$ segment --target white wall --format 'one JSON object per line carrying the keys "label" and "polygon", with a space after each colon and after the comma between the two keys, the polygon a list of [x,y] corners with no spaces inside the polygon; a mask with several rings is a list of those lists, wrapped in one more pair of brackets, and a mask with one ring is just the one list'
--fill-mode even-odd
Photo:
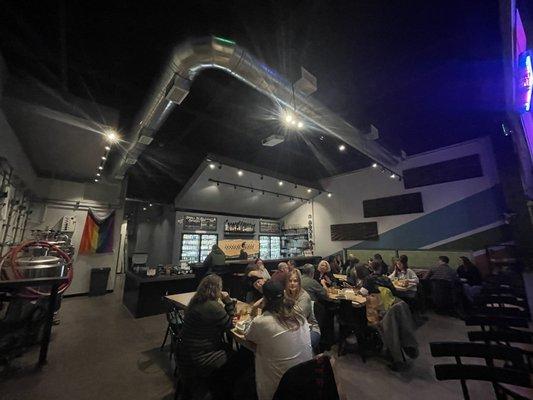
{"label": "white wall", "polygon": [[[492,153],[492,146],[488,137],[475,140],[412,156],[402,162],[397,171],[470,155],[479,153],[484,174],[482,177],[404,190],[403,182],[392,180],[388,176],[371,167],[351,173],[323,180],[322,184],[325,190],[334,194],[329,199],[325,193],[315,198],[311,205],[303,205],[283,218],[285,223],[306,225],[309,213],[313,214],[313,221],[315,237],[315,254],[326,256],[361,242],[359,241],[330,241],[330,225],[335,224],[377,221],[379,235],[383,233],[474,194],[490,188],[498,183],[498,176]],[[364,219],[362,200],[405,194],[421,191],[424,205],[424,213],[399,215]]]}
{"label": "white wall", "polygon": [[96,209],[102,214],[110,211],[119,204],[120,186],[100,184],[87,184],[38,178],[35,186],[38,194],[45,202],[34,204],[34,212],[31,216],[27,229],[27,235],[29,239],[32,229],[43,229],[52,228],[62,216],[75,216],[77,222],[72,242],[75,248],[73,281],[66,294],[74,294],[87,293],[89,289],[91,268],[98,267],[111,267],[107,288],[110,290],[114,289],[116,268],[119,252],[119,243],[121,226],[123,219],[123,209],[116,209],[113,246],[114,250],[112,253],[88,255],[79,255],[78,250],[87,214],[86,207],[84,211],[76,209],[75,203],[79,201],[82,208],[87,205]]}

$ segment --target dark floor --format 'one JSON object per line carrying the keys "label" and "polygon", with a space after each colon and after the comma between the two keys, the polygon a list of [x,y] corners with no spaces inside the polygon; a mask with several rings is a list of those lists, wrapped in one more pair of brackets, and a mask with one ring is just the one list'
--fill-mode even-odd
{"label": "dark floor", "polygon": [[[119,278],[115,292],[101,297],[79,297],[64,299],[61,311],[61,324],[53,329],[53,340],[50,345],[49,362],[40,372],[27,366],[38,359],[35,352],[15,361],[9,375],[0,377],[0,400],[56,400],[60,399],[89,400],[97,399],[152,400],[171,400],[173,395],[173,385],[167,353],[161,353],[159,349],[166,327],[166,320],[163,315],[138,319],[134,319],[122,305],[121,300],[122,286]],[[337,377],[348,399],[432,399],[462,399],[459,382],[439,382],[435,380],[433,369],[434,359],[430,356],[428,343],[432,341],[466,340],[466,328],[463,322],[453,318],[429,314],[429,321],[417,331],[421,354],[408,370],[396,373],[389,370],[383,360],[371,357],[364,365],[357,354],[349,354],[338,359],[339,372]],[[471,382],[469,386],[472,399],[492,399],[493,395],[489,384]]]}

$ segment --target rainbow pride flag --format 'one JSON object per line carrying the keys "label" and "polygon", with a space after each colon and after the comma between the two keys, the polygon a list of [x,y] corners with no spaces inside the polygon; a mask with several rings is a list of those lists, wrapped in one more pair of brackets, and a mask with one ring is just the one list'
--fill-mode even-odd
{"label": "rainbow pride flag", "polygon": [[108,216],[101,218],[97,216],[89,209],[87,215],[81,240],[79,250],[79,254],[109,253],[113,251],[114,225],[115,215],[115,211],[111,212]]}

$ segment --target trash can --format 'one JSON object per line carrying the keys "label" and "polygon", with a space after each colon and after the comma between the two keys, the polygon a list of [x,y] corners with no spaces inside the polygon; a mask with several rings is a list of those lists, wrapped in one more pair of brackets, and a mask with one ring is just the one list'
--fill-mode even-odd
{"label": "trash can", "polygon": [[102,267],[96,268],[91,269],[91,276],[90,283],[89,296],[97,296],[106,294],[107,288],[107,284],[110,271],[110,267]]}

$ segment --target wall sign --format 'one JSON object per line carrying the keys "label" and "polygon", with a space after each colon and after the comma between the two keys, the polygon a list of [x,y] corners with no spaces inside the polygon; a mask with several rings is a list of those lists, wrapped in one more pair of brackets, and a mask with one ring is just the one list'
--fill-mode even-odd
{"label": "wall sign", "polygon": [[183,222],[183,230],[188,231],[195,231],[199,230],[206,231],[217,231],[217,217],[197,216],[185,216]]}
{"label": "wall sign", "polygon": [[280,229],[280,224],[279,222],[271,221],[265,221],[261,220],[260,223],[260,233],[263,233],[278,234],[281,232]]}
{"label": "wall sign", "polygon": [[260,248],[258,240],[250,240],[234,239],[229,240],[222,240],[218,242],[218,245],[227,257],[238,257],[240,253],[241,247],[244,242],[245,246],[245,250],[248,254],[249,259],[253,255],[257,255],[259,252],[259,248]]}
{"label": "wall sign", "polygon": [[517,109],[521,113],[529,112],[531,108],[531,103],[533,87],[532,51],[527,51],[520,54],[518,61],[517,75],[516,78],[517,82],[516,91],[516,98],[515,100]]}
{"label": "wall sign", "polygon": [[399,215],[403,214],[420,213],[424,212],[421,191],[409,194],[372,199],[363,201],[364,218],[368,218],[382,216]]}
{"label": "wall sign", "polygon": [[365,223],[360,223],[340,224],[332,225],[330,226],[331,232],[331,240],[334,241],[362,240],[378,240],[379,238],[377,226],[377,222],[367,222]]}

